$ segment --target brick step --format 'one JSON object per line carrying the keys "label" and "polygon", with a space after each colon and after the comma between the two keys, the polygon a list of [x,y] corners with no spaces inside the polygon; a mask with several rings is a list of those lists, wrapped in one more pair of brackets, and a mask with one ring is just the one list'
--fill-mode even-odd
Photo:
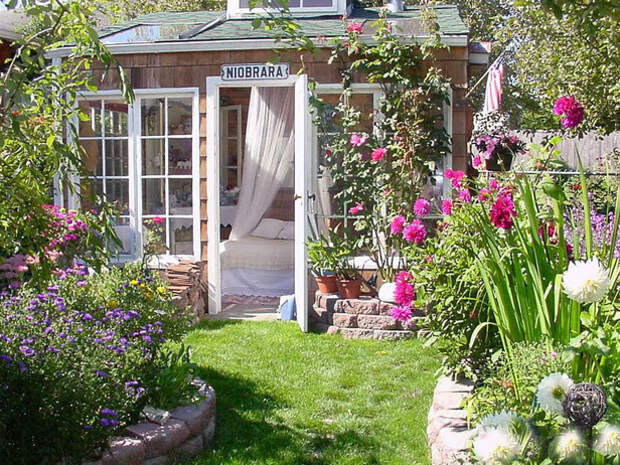
{"label": "brick step", "polygon": [[342,328],[332,325],[321,323],[315,323],[310,326],[316,331],[329,334],[341,334],[343,338],[352,339],[366,339],[389,340],[398,340],[408,338],[414,335],[413,331],[395,330],[383,330],[359,328]]}

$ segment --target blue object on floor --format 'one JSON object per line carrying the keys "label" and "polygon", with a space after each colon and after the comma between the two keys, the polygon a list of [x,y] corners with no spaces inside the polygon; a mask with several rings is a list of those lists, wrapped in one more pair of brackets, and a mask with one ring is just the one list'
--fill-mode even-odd
{"label": "blue object on floor", "polygon": [[280,316],[282,321],[292,321],[296,320],[296,306],[295,299],[294,295],[288,297],[280,306]]}

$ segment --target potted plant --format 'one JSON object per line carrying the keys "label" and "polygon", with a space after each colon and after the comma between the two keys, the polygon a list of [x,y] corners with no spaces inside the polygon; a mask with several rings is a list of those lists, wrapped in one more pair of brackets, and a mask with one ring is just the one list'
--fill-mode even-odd
{"label": "potted plant", "polygon": [[325,236],[321,235],[317,240],[308,240],[306,243],[308,259],[310,263],[312,273],[317,284],[319,292],[328,294],[338,292],[336,270],[338,266],[339,260],[336,255],[336,251]]}
{"label": "potted plant", "polygon": [[489,171],[503,171],[510,170],[515,155],[522,153],[525,148],[525,144],[515,136],[508,134],[508,120],[506,115],[499,112],[492,112],[485,114],[479,113],[474,116],[474,127],[471,142],[473,157],[472,163],[475,169],[485,169]]}
{"label": "potted plant", "polygon": [[353,238],[346,232],[341,236],[334,232],[330,232],[331,241],[338,263],[336,270],[337,278],[338,292],[340,297],[346,299],[356,299],[360,297],[362,280],[360,273],[351,262],[351,258],[355,256],[359,249],[360,243],[360,238]]}

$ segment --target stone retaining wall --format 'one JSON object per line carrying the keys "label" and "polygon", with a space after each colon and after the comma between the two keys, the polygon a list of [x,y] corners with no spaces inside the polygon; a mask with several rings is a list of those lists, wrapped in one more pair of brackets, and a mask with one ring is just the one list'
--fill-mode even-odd
{"label": "stone retaining wall", "polygon": [[324,294],[317,292],[314,305],[309,312],[309,323],[314,330],[331,334],[341,334],[346,338],[369,338],[394,340],[409,337],[413,334],[414,326],[405,326],[402,322],[393,319],[389,314],[394,305],[369,297],[361,297],[357,299],[342,299],[336,294]]}
{"label": "stone retaining wall", "polygon": [[456,382],[447,377],[440,377],[434,391],[433,400],[428,416],[427,436],[433,465],[444,465],[469,464],[467,449],[467,445],[475,432],[468,428],[466,411],[461,408],[462,401],[472,393],[473,385],[468,382]]}
{"label": "stone retaining wall", "polygon": [[82,465],[162,465],[171,464],[176,459],[195,456],[210,445],[215,433],[216,403],[216,394],[212,387],[202,384],[198,393],[204,397],[203,401],[197,404],[179,407],[169,412],[165,412],[156,419],[149,417],[149,420],[126,428],[127,436],[111,438],[108,442],[108,449],[100,459],[94,462],[86,462]]}

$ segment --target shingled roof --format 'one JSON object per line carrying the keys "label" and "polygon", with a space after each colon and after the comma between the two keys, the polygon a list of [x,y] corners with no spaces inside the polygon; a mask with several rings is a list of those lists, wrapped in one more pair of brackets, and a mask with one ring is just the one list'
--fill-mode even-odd
{"label": "shingled roof", "polygon": [[[273,33],[252,27],[252,18],[227,19],[224,12],[202,11],[204,12],[168,12],[145,15],[130,21],[116,24],[100,30],[100,36],[105,44],[156,43],[166,43],[184,41],[213,41],[266,39],[273,38]],[[342,19],[338,16],[322,14],[295,15],[295,21],[299,24],[301,32],[311,38],[339,36],[343,33]],[[399,34],[413,38],[428,35],[421,21],[420,7],[408,7],[405,11],[397,13],[388,13],[388,19],[396,25]],[[442,37],[466,36],[469,32],[460,17],[456,5],[440,5],[434,7]],[[364,26],[363,34],[372,34],[371,23],[379,17],[379,8],[356,8],[346,21],[362,22]],[[213,22],[206,30],[205,26]]]}

